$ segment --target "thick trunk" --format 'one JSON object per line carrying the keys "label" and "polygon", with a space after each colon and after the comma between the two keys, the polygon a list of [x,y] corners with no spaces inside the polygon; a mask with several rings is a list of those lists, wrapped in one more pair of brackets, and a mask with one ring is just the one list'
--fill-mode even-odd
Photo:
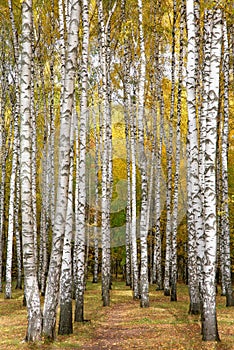
{"label": "thick trunk", "polygon": [[31,118],[30,113],[30,107],[31,97],[30,93],[31,87],[31,66],[32,48],[31,44],[32,22],[32,2],[28,0],[22,3],[22,48],[21,81],[20,86],[21,90],[20,99],[20,113],[21,117],[20,140],[21,170],[20,174],[21,186],[21,202],[22,224],[22,246],[23,254],[24,276],[24,282],[26,302],[28,313],[28,326],[26,338],[27,341],[37,341],[41,339],[42,321],[42,317],[40,307],[40,302],[35,258],[34,253],[34,242],[32,222],[33,216],[31,204],[31,156],[30,152],[31,148],[31,126],[30,122]]}
{"label": "thick trunk", "polygon": [[46,290],[44,309],[43,332],[46,338],[54,339],[55,335],[56,318],[59,292],[59,286],[62,258],[62,253],[64,238],[65,227],[67,207],[67,198],[70,157],[70,131],[75,82],[75,72],[77,60],[78,34],[80,11],[79,1],[74,0],[71,4],[71,8],[67,44],[67,55],[66,60],[62,108],[60,122],[60,134],[59,157],[58,182],[58,187],[56,200],[55,219],[54,230],[52,240],[52,249],[49,269]]}
{"label": "thick trunk", "polygon": [[209,10],[206,24],[211,25],[212,30],[211,33],[210,70],[209,78],[208,105],[206,117],[206,127],[205,150],[206,154],[204,166],[204,239],[205,247],[204,251],[203,270],[202,301],[202,334],[203,340],[210,341],[215,341],[219,340],[216,311],[216,286],[215,282],[216,270],[217,229],[216,224],[216,174],[215,167],[216,163],[217,131],[217,121],[219,94],[219,76],[220,70],[221,48],[222,27],[221,22],[221,10],[217,9],[212,14]]}
{"label": "thick trunk", "polygon": [[190,301],[189,313],[194,314],[200,313],[200,294],[199,290],[200,276],[198,261],[198,256],[202,257],[202,249],[197,250],[197,241],[199,234],[201,239],[201,231],[202,225],[201,216],[201,208],[202,208],[200,196],[198,159],[198,141],[197,120],[196,103],[197,69],[196,64],[197,52],[196,41],[195,12],[193,0],[187,0],[187,24],[188,36],[187,59],[187,97],[188,119],[187,152],[187,175],[188,207],[187,211],[188,233],[188,281]]}

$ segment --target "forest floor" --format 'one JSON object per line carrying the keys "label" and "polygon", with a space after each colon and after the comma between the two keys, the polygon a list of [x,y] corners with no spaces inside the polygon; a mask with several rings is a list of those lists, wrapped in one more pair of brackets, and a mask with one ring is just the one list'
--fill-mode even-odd
{"label": "forest floor", "polygon": [[188,315],[188,298],[187,287],[181,284],[178,285],[178,302],[170,302],[170,298],[164,296],[162,291],[155,291],[155,286],[150,286],[150,308],[139,308],[139,301],[133,301],[131,291],[121,282],[114,282],[111,292],[111,307],[102,307],[101,298],[101,285],[88,282],[85,297],[85,316],[90,322],[74,324],[73,334],[69,336],[58,336],[54,343],[27,344],[23,341],[27,324],[27,313],[22,304],[22,291],[14,290],[12,299],[4,300],[4,294],[0,292],[0,350],[16,350],[20,349],[35,350],[75,349],[88,350],[110,349],[117,350],[145,349],[192,350],[234,350],[234,307],[225,308],[225,298],[217,295],[217,304],[218,325],[221,342],[202,342],[201,338],[200,317]]}

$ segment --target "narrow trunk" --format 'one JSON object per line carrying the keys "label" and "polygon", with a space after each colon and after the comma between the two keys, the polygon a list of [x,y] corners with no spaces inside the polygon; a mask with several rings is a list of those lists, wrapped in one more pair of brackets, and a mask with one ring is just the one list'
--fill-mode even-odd
{"label": "narrow trunk", "polygon": [[141,307],[149,307],[149,293],[148,270],[148,261],[147,238],[148,234],[147,215],[148,193],[148,185],[147,162],[144,146],[144,126],[145,90],[146,59],[145,54],[145,43],[143,29],[142,1],[138,0],[138,17],[140,48],[140,61],[139,84],[138,109],[138,136],[139,158],[139,164],[141,175],[141,203],[140,226],[140,235],[141,257],[140,282],[140,303]]}
{"label": "narrow trunk", "polygon": [[177,110],[177,116],[176,139],[176,158],[175,163],[174,186],[173,200],[172,223],[172,254],[171,259],[172,263],[171,272],[171,301],[177,301],[177,269],[178,271],[177,262],[177,237],[178,215],[178,206],[179,196],[178,189],[179,191],[180,169],[180,164],[181,142],[181,110],[182,106],[181,102],[182,94],[182,84],[183,62],[184,36],[184,12],[185,6],[184,1],[181,2],[180,19],[180,49],[179,60],[178,83]]}
{"label": "narrow trunk", "polygon": [[170,287],[171,265],[171,244],[172,235],[171,231],[172,223],[172,152],[173,144],[172,146],[173,135],[173,131],[172,124],[174,116],[175,94],[175,47],[176,15],[176,0],[173,0],[173,16],[172,39],[172,48],[171,71],[171,95],[170,108],[169,131],[169,137],[167,149],[167,187],[166,210],[167,214],[166,225],[166,247],[165,262],[164,285],[164,295],[169,297],[170,293]]}
{"label": "narrow trunk", "polygon": [[96,118],[96,114],[94,113],[93,119],[95,138],[95,181],[94,181],[96,185],[95,188],[95,203],[94,224],[94,258],[93,279],[93,283],[97,283],[98,281],[98,276],[99,256],[99,248],[98,229],[97,225],[98,227],[99,199],[99,193],[97,184],[98,184],[99,163],[99,144],[97,127]]}
{"label": "narrow trunk", "polygon": [[228,166],[227,162],[228,158],[228,146],[229,124],[229,52],[228,48],[227,27],[226,21],[224,18],[223,29],[223,71],[224,75],[223,116],[222,142],[221,147],[221,185],[221,199],[221,206],[220,210],[221,214],[221,225],[220,244],[222,247],[222,252],[220,261],[222,274],[222,283],[226,297],[226,306],[234,306],[234,301],[232,288],[231,271],[230,248],[230,235],[229,212],[228,201],[229,203],[228,192]]}
{"label": "narrow trunk", "polygon": [[80,322],[84,321],[84,300],[85,278],[85,246],[86,234],[85,230],[86,224],[85,220],[86,200],[86,140],[88,113],[87,87],[88,75],[88,56],[89,34],[89,18],[88,14],[89,8],[87,0],[82,0],[82,14],[83,34],[81,72],[81,88],[80,119],[79,145],[78,172],[77,183],[79,183],[78,194],[78,208],[76,208],[76,237],[77,255],[76,298],[75,321]]}
{"label": "narrow trunk", "polygon": [[73,333],[72,314],[72,256],[71,252],[72,248],[73,228],[73,173],[74,165],[73,167],[74,159],[74,122],[71,126],[70,145],[70,170],[69,174],[68,195],[68,200],[67,209],[65,230],[63,252],[61,271],[60,288],[60,313],[58,333],[60,335]]}

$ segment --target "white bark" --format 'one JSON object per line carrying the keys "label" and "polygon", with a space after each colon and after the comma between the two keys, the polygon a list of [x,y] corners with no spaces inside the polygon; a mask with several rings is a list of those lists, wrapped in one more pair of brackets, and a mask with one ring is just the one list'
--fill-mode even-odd
{"label": "white bark", "polygon": [[46,290],[43,319],[43,332],[46,337],[53,340],[55,336],[56,316],[58,303],[59,285],[62,259],[62,253],[64,237],[66,217],[67,207],[67,195],[69,174],[68,172],[70,160],[70,131],[75,81],[75,70],[77,62],[78,32],[79,26],[80,10],[79,1],[74,0],[71,5],[71,9],[68,34],[67,54],[66,58],[63,99],[60,122],[60,135],[59,156],[58,185],[56,201],[55,220],[52,242],[52,249]]}
{"label": "white bark", "polygon": [[40,302],[35,260],[34,249],[34,242],[32,222],[31,191],[31,152],[31,118],[30,114],[31,94],[31,69],[32,47],[31,43],[32,23],[32,0],[25,0],[22,4],[22,47],[21,58],[20,105],[21,124],[20,133],[20,160],[21,170],[20,174],[21,184],[21,202],[22,224],[22,246],[23,254],[24,276],[24,284],[26,301],[28,313],[28,327],[26,337],[27,341],[36,341],[41,339],[42,321],[40,306]]}
{"label": "white bark", "polygon": [[13,240],[14,224],[15,210],[14,212],[15,204],[16,180],[16,176],[18,160],[18,118],[19,120],[17,111],[14,117],[14,131],[13,152],[12,167],[11,171],[10,184],[9,210],[8,215],[8,225],[7,246],[6,269],[6,274],[5,297],[6,299],[10,299],[12,295],[12,269],[13,247]]}
{"label": "white bark", "polygon": [[148,270],[148,256],[147,245],[148,227],[147,223],[148,185],[147,162],[144,146],[144,120],[145,88],[146,68],[145,45],[143,26],[142,1],[138,0],[138,18],[140,54],[140,64],[138,100],[138,135],[139,157],[139,165],[141,173],[141,203],[140,226],[140,234],[141,256],[140,286],[140,294],[141,298],[140,301],[141,307],[149,307],[149,293]]}
{"label": "white bark", "polygon": [[204,242],[203,275],[202,298],[202,330],[203,340],[210,341],[215,341],[219,340],[217,325],[216,304],[216,287],[215,283],[216,269],[217,232],[216,221],[216,173],[215,169],[216,165],[217,129],[217,121],[219,97],[219,77],[220,71],[221,49],[222,30],[221,19],[221,10],[214,10],[211,19],[212,27],[212,31],[210,59],[209,90],[208,110],[206,116],[205,158],[204,169]]}
{"label": "white bark", "polygon": [[188,122],[187,149],[187,164],[188,212],[187,216],[188,220],[188,278],[190,301],[189,313],[194,314],[200,313],[199,279],[197,263],[197,236],[199,233],[199,227],[202,227],[201,216],[201,201],[199,195],[200,190],[199,183],[199,160],[197,120],[196,105],[196,59],[197,53],[196,40],[196,36],[194,0],[187,0],[187,31],[188,35],[187,54],[187,84],[186,82],[187,96]]}
{"label": "white bark", "polygon": [[[68,195],[68,199],[66,219],[64,239],[63,252],[61,271],[60,286],[60,314],[58,334],[69,334],[73,333],[72,314],[72,281],[73,283],[72,274],[72,249],[73,227],[73,180],[74,158],[74,124],[73,121],[71,126],[70,145],[70,167],[69,174]],[[74,112],[73,119],[76,114]]]}
{"label": "white bark", "polygon": [[[155,281],[159,290],[163,290],[162,271],[162,253],[161,230],[160,231],[161,224],[160,220],[161,212],[161,199],[162,167],[161,163],[162,159],[162,142],[164,130],[163,121],[164,123],[164,105],[163,94],[161,86],[159,86],[158,91],[159,97],[158,95],[159,101],[159,138],[157,134],[156,140],[157,144],[156,163],[156,173],[155,196],[155,243],[154,250],[153,273],[153,281]],[[161,81],[158,83],[161,84]]]}
{"label": "white bark", "polygon": [[88,72],[88,56],[89,34],[89,17],[88,13],[89,9],[89,2],[86,0],[82,0],[82,14],[83,32],[82,51],[81,74],[81,87],[80,120],[79,145],[78,169],[76,181],[78,185],[78,208],[76,208],[76,236],[75,238],[77,250],[76,252],[77,256],[76,277],[76,300],[75,321],[83,322],[84,318],[84,300],[85,278],[85,244],[86,224],[85,220],[86,202],[86,139],[88,115],[88,98],[87,94]]}
{"label": "white bark", "polygon": [[98,184],[99,163],[99,144],[97,127],[96,118],[96,114],[94,111],[93,119],[95,143],[95,181],[94,181],[96,185],[95,188],[95,199],[94,226],[94,262],[93,279],[93,283],[97,283],[98,281],[98,275],[99,255],[99,246],[98,231],[98,227],[99,197],[99,193],[97,184]]}
{"label": "white bark", "polygon": [[8,224],[7,245],[6,268],[6,274],[5,297],[7,299],[11,298],[12,271],[13,245],[14,220],[15,216],[15,206],[16,184],[16,177],[18,162],[19,140],[19,132],[18,128],[19,118],[19,97],[20,99],[19,90],[19,48],[17,36],[17,31],[15,25],[12,3],[11,1],[8,1],[8,5],[10,10],[10,16],[12,28],[13,38],[14,57],[15,59],[15,99],[16,101],[13,107],[14,117],[13,115],[14,123],[14,127],[13,152],[11,168],[10,185],[9,207],[8,216]]}
{"label": "white bark", "polygon": [[232,294],[231,266],[230,255],[230,233],[229,212],[229,208],[228,201],[229,203],[228,190],[228,147],[229,125],[229,82],[230,84],[229,75],[229,51],[228,47],[227,26],[226,20],[224,18],[223,29],[223,62],[224,84],[224,89],[223,116],[223,121],[221,149],[221,185],[222,183],[221,190],[222,191],[221,198],[222,198],[221,205],[221,230],[220,239],[221,253],[220,260],[222,276],[222,286],[223,294],[226,295],[226,306],[231,306],[234,304]]}
{"label": "white bark", "polygon": [[130,225],[131,233],[131,245],[132,253],[131,251],[132,278],[133,298],[138,300],[139,296],[139,287],[138,268],[137,245],[137,193],[136,180],[137,182],[136,175],[137,170],[136,167],[136,140],[137,136],[135,115],[136,109],[135,103],[132,105],[130,93],[127,94],[128,98],[130,121],[130,136],[131,158],[132,171],[131,174],[131,227]]}
{"label": "white bark", "polygon": [[108,59],[107,55],[109,23],[115,7],[116,3],[114,5],[105,24],[104,21],[103,4],[102,0],[97,2],[98,10],[98,16],[100,35],[100,51],[99,56],[102,75],[101,95],[103,111],[102,120],[102,151],[101,155],[102,163],[102,294],[103,306],[109,306],[110,300],[109,290],[110,286],[110,207],[111,195],[112,169],[111,167],[112,163],[111,156],[112,158],[111,148],[111,127],[110,104],[110,99],[108,95],[108,89],[109,85],[108,80]]}
{"label": "white bark", "polygon": [[172,143],[173,137],[173,131],[172,124],[174,116],[175,100],[175,55],[175,39],[176,32],[175,34],[176,28],[176,0],[173,0],[173,16],[172,39],[172,47],[171,70],[171,89],[170,106],[169,129],[169,138],[167,148],[167,189],[166,208],[167,212],[166,227],[166,244],[165,263],[164,286],[164,295],[170,296],[170,281],[171,269],[170,265],[171,259],[171,242],[172,210],[172,155],[173,147]]}

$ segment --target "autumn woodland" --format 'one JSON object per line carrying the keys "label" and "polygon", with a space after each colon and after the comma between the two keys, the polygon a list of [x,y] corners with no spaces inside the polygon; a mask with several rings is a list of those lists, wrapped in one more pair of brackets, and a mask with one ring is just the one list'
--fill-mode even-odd
{"label": "autumn woodland", "polygon": [[[230,313],[234,304],[233,282],[234,266],[234,57],[234,5],[232,0],[9,0],[0,0],[0,258],[0,290],[6,310],[16,295],[22,295],[22,306],[27,310],[26,343],[53,342],[58,335],[72,336],[74,330],[87,323],[84,304],[85,297],[100,285],[99,297],[103,305],[92,311],[95,318],[113,305],[113,290],[123,289],[135,314],[143,310],[152,327],[158,319],[154,308],[166,297],[169,310],[176,307],[182,292],[187,317],[199,319],[201,341],[222,343],[217,316],[217,298]],[[116,315],[127,315],[126,309],[115,303],[115,321],[122,321]],[[152,290],[158,297],[151,299]]]}

